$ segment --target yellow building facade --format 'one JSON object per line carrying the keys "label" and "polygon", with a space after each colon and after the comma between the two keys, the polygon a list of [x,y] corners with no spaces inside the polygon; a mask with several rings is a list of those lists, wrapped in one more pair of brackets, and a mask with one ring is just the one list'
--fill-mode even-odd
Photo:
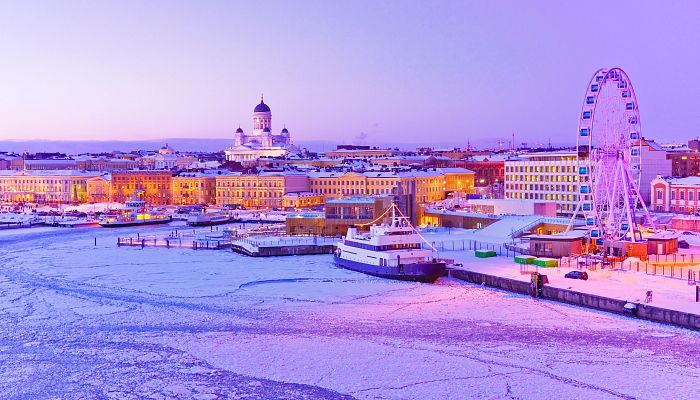
{"label": "yellow building facade", "polygon": [[264,209],[283,208],[283,195],[290,193],[307,192],[309,179],[305,174],[281,172],[262,172],[258,174],[233,174],[216,176],[216,205],[221,206],[235,206],[256,209]]}
{"label": "yellow building facade", "polygon": [[173,204],[178,205],[195,205],[199,204],[208,205],[216,203],[216,175],[197,173],[184,173],[172,178],[173,195],[172,193]]}
{"label": "yellow building facade", "polygon": [[82,203],[88,201],[88,180],[101,176],[101,172],[85,172],[68,170],[52,171],[1,171],[6,173],[0,175],[0,197],[3,202],[10,203],[61,204],[69,204]]}
{"label": "yellow building facade", "polygon": [[467,194],[474,193],[474,173],[469,170],[458,168],[452,168],[445,171],[438,169],[391,172],[374,171],[370,172],[312,172],[309,176],[309,186],[311,192],[322,195],[328,198],[339,198],[353,196],[395,195],[414,195],[417,203],[428,203],[444,199],[447,193],[458,191]]}

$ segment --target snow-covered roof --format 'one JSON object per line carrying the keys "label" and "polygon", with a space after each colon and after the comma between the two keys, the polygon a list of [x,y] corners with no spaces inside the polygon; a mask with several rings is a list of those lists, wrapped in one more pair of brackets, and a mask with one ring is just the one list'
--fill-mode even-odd
{"label": "snow-covered roof", "polygon": [[537,157],[546,157],[569,156],[575,156],[578,154],[572,150],[554,150],[556,151],[538,152],[520,154],[519,156],[524,158]]}
{"label": "snow-covered roof", "polygon": [[463,173],[467,174],[470,173],[474,173],[474,171],[464,168],[452,167],[449,167],[445,168],[437,168],[438,171],[444,173],[452,173],[450,174],[459,173]]}
{"label": "snow-covered roof", "polygon": [[341,203],[352,203],[373,204],[375,201],[376,197],[346,197],[342,198],[330,199],[326,201],[326,204]]}
{"label": "snow-covered roof", "polygon": [[103,172],[93,171],[71,170],[24,170],[20,171],[12,170],[0,170],[0,176],[36,176],[49,177],[53,176],[70,177],[72,176],[77,177],[88,177],[101,176],[107,174]]}
{"label": "snow-covered roof", "polygon": [[672,185],[678,185],[699,186],[700,184],[700,176],[688,176],[690,177],[676,178],[664,178]]}
{"label": "snow-covered roof", "polygon": [[289,192],[291,193],[286,193],[282,196],[289,199],[300,198],[306,198],[311,197],[322,196],[322,195],[311,192]]}

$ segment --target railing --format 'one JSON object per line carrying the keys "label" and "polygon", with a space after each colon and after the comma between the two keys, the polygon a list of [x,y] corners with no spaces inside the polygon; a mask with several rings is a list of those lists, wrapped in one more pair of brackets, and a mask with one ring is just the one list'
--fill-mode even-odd
{"label": "railing", "polygon": [[234,244],[240,244],[244,243],[258,248],[263,247],[288,246],[299,245],[324,245],[333,244],[339,240],[335,237],[313,236],[288,236],[280,235],[282,236],[270,237],[260,237],[239,239],[234,241]]}
{"label": "railing", "polygon": [[700,276],[700,265],[676,265],[656,264],[649,261],[633,261],[621,260],[611,257],[603,258],[602,256],[594,257],[585,257],[577,255],[572,256],[557,258],[558,262],[557,270],[564,267],[569,269],[584,270],[591,270],[604,269],[622,271],[629,271],[643,273],[649,275],[662,276],[677,279],[687,280],[689,284],[695,284],[699,282]]}
{"label": "railing", "polygon": [[190,240],[179,238],[117,238],[117,245],[120,247],[124,246],[133,247],[150,247],[173,248],[204,249],[213,249],[211,250],[225,249],[230,247],[231,242],[227,240]]}
{"label": "railing", "polygon": [[[439,241],[433,241],[429,243],[438,251],[457,251],[480,250],[493,250],[499,255],[511,256],[519,253],[515,251],[503,244],[482,242],[474,240],[465,240]],[[430,249],[430,246],[424,242],[420,246],[425,249]]]}
{"label": "railing", "polygon": [[542,217],[528,224],[523,227],[516,230],[511,233],[511,239],[514,239],[528,230],[532,229],[538,225],[546,223],[558,225],[568,225],[570,221],[566,218],[552,217]]}
{"label": "railing", "polygon": [[513,243],[506,243],[508,244],[504,244],[504,247],[514,253],[518,253],[524,255],[530,255],[530,252],[529,247],[527,248],[520,247]]}

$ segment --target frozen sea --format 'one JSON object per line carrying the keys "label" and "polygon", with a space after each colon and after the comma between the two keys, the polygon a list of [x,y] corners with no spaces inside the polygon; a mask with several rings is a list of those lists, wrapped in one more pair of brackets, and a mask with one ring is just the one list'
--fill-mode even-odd
{"label": "frozen sea", "polygon": [[699,333],[497,291],[446,279],[433,285],[383,280],[335,268],[329,255],[278,258],[248,258],[225,251],[149,248],[117,248],[116,237],[140,233],[170,232],[173,225],[130,229],[78,228],[36,228],[20,231],[0,231],[0,398],[5,399],[224,399],[697,399],[700,388],[700,337]]}

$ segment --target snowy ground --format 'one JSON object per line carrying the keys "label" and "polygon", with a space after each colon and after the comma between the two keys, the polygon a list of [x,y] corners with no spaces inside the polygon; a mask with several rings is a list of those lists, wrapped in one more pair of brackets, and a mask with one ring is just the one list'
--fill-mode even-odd
{"label": "snowy ground", "polygon": [[[603,296],[638,303],[644,302],[648,290],[653,291],[653,301],[651,305],[700,315],[700,303],[695,302],[695,286],[689,285],[687,280],[662,276],[627,270],[598,269],[593,271],[587,270],[589,279],[585,281],[565,278],[565,274],[577,268],[565,265],[558,268],[539,268],[530,264],[527,269],[532,272],[536,271],[547,275],[550,286]],[[521,266],[513,261],[513,257],[496,257],[485,259],[475,257],[473,251],[459,252],[440,252],[441,256],[453,259],[457,262],[464,264],[461,268],[528,282],[530,281],[530,273],[521,273]]]}
{"label": "snowy ground", "polygon": [[116,236],[167,233],[173,226],[114,229],[98,228],[40,228],[0,232],[0,391],[3,399],[48,398],[128,398],[383,399],[696,399],[700,374],[700,337],[698,333],[487,289],[442,278],[434,285],[387,281],[333,267],[331,255],[275,258],[246,258],[228,251],[195,251],[183,249],[116,248]]}

